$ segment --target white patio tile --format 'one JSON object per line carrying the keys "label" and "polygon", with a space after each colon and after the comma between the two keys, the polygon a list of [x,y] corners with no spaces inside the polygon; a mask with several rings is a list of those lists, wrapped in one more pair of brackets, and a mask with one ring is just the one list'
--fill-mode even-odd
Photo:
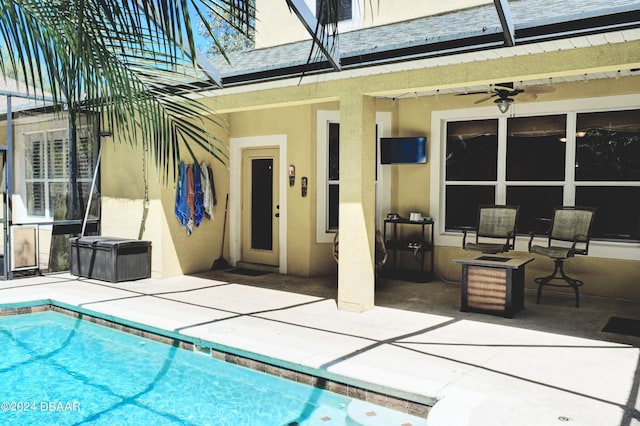
{"label": "white patio tile", "polygon": [[371,341],[289,324],[247,316],[243,316],[211,324],[204,325],[183,330],[183,334],[196,337],[223,345],[258,354],[286,362],[298,364],[314,368],[321,368],[325,365],[369,345]]}
{"label": "white patio tile", "polygon": [[102,285],[148,294],[158,294],[176,292],[187,291],[227,284],[226,282],[207,279],[191,276],[170,277],[161,279],[154,279],[154,278],[131,281],[112,283],[93,280],[88,281],[98,283]]}
{"label": "white patio tile", "polygon": [[87,304],[83,307],[109,316],[170,331],[179,331],[183,328],[214,321],[229,317],[231,314],[211,309],[188,305],[184,303],[151,296],[138,296],[131,298]]}
{"label": "white patio tile", "polygon": [[5,289],[0,289],[0,304],[5,303],[12,303],[48,299],[68,304],[80,306],[85,303],[129,297],[135,294],[127,291],[81,281],[57,281],[39,285],[23,286]]}
{"label": "white patio tile", "polygon": [[391,309],[382,307],[375,307],[363,313],[356,313],[337,310],[336,300],[326,300],[316,303],[294,307],[289,309],[259,314],[260,317],[275,319],[329,331],[378,340],[394,339],[411,333],[430,328],[451,320],[449,317]]}
{"label": "white patio tile", "polygon": [[380,345],[330,366],[329,371],[379,386],[379,387],[400,390],[404,392],[431,397],[437,397],[448,384],[459,380],[475,368],[474,367],[391,345]]}
{"label": "white patio tile", "polygon": [[[628,347],[624,345],[538,331],[464,320],[451,323],[424,333],[399,340],[399,345],[429,354],[476,366],[489,368],[496,367],[498,371],[509,371],[514,374],[519,374],[525,371],[537,376],[541,370],[550,371],[551,376],[560,380],[564,377],[561,373],[575,370],[575,368],[567,368],[561,371],[555,372],[557,366],[568,367],[577,360],[569,354],[575,354],[582,349],[589,354],[601,353],[608,348],[615,351]],[[567,362],[557,363],[548,353],[560,353],[564,347],[569,357]],[[531,359],[531,362],[522,362],[526,359]],[[530,368],[536,365],[541,368]],[[546,367],[544,363],[552,363]],[[581,377],[589,377],[588,374]]]}
{"label": "white patio tile", "polygon": [[237,284],[230,284],[219,286],[182,293],[176,293],[165,297],[171,297],[172,299],[216,309],[222,309],[240,313],[249,313],[269,310],[282,309],[305,303],[321,300],[320,298],[292,293]]}

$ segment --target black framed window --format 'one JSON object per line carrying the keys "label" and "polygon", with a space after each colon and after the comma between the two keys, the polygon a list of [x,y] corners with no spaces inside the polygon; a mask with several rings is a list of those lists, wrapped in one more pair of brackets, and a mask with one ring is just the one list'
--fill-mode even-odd
{"label": "black framed window", "polygon": [[561,115],[509,118],[507,122],[506,180],[511,181],[565,181],[566,143],[566,115]]}
{"label": "black framed window", "polygon": [[477,209],[480,204],[490,204],[494,202],[495,196],[495,186],[497,182],[498,136],[498,120],[494,119],[483,120],[451,122],[447,123],[446,156],[446,192],[445,196],[446,204],[445,229],[456,229],[462,226],[473,226],[477,218]]}
{"label": "black framed window", "polygon": [[497,177],[497,159],[498,139],[497,134],[498,120],[483,120],[479,121],[450,122],[447,124],[446,181],[495,181]]}

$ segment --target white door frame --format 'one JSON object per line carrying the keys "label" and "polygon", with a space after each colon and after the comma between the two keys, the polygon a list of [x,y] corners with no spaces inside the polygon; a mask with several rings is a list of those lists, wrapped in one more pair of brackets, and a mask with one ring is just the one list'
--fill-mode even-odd
{"label": "white door frame", "polygon": [[287,170],[287,134],[235,138],[230,138],[230,173],[229,210],[228,214],[230,239],[230,263],[235,266],[241,259],[242,230],[241,209],[242,149],[275,147],[279,149],[279,166],[280,172],[278,177],[279,185],[279,236],[279,273],[287,274],[287,184],[288,180],[285,174]]}

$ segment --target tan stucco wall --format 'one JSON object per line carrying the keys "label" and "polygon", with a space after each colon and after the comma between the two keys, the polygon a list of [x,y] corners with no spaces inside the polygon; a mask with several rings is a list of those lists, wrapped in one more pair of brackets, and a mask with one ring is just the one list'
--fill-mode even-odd
{"label": "tan stucco wall", "polygon": [[[185,228],[182,228],[174,213],[175,205],[176,183],[171,172],[164,183],[152,159],[148,159],[146,167],[150,202],[141,237],[152,243],[152,276],[163,277],[203,271],[210,269],[214,260],[220,256],[225,200],[225,196],[228,191],[229,179],[228,168],[215,159],[202,148],[194,147],[194,153],[199,162],[203,161],[212,166],[218,201],[212,220],[206,219],[188,236]],[[144,211],[143,149],[141,141],[134,147],[114,141],[117,138],[106,138],[103,153],[101,174],[102,184],[102,235],[137,239],[140,234]],[[228,144],[228,134],[221,128],[212,126],[209,131]],[[193,163],[192,158],[182,149],[183,161]],[[225,256],[228,256],[228,243],[225,243]],[[222,123],[228,118],[224,116],[219,117]]]}
{"label": "tan stucco wall", "polygon": [[431,1],[427,2],[417,1],[411,3],[408,8],[406,0],[391,0],[375,2],[371,2],[364,0],[364,12],[363,27],[371,27],[409,20],[418,17],[430,16],[491,3],[491,1],[483,0],[451,0],[444,2],[435,2]]}
{"label": "tan stucco wall", "polygon": [[[378,26],[442,13],[491,3],[486,0],[450,0],[446,2],[422,1],[411,2],[411,7],[406,7],[408,0],[389,0],[372,2],[367,0],[354,1],[353,13],[357,21],[346,26],[339,26],[339,31],[344,32],[352,29]],[[256,32],[256,48],[261,48],[289,43],[311,38],[297,17],[290,11],[285,1],[263,0],[256,0],[257,14],[261,17],[255,22]],[[311,11],[315,14],[315,0],[307,0],[306,2],[310,7]]]}
{"label": "tan stucco wall", "polygon": [[[394,170],[392,188],[392,210],[404,217],[409,217],[410,212],[419,212],[428,217],[430,208],[430,195],[428,182],[429,182],[431,160],[428,159],[427,164],[393,165]],[[398,104],[398,136],[406,137],[419,136],[427,136],[428,144],[430,139],[430,114],[428,110],[429,104],[426,98],[421,99],[395,100]],[[428,153],[431,151],[428,145]]]}

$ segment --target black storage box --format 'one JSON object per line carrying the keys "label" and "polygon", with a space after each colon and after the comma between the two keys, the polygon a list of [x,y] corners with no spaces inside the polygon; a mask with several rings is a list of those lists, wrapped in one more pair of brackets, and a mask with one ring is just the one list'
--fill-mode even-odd
{"label": "black storage box", "polygon": [[93,236],[70,238],[70,267],[72,275],[112,282],[118,282],[149,278],[151,274],[151,243],[147,241],[133,240],[113,237]]}

